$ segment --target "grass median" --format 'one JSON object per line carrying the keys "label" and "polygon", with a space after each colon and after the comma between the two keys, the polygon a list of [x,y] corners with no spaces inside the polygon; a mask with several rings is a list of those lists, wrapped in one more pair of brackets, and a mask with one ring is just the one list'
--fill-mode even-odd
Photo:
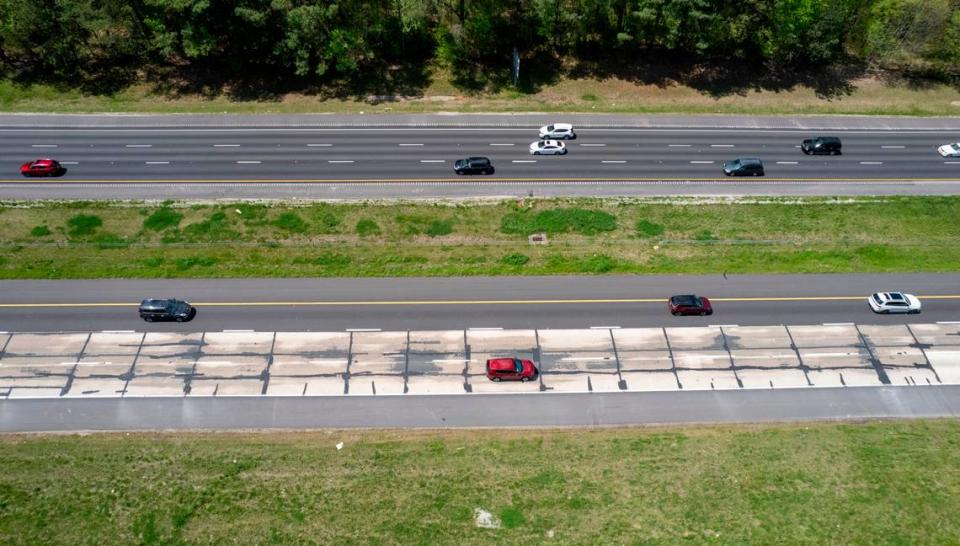
{"label": "grass median", "polygon": [[[170,434],[98,434],[83,436],[1,436],[0,443],[4,471],[0,477],[0,541],[4,544],[484,544],[678,544],[951,544],[960,541],[960,422],[954,420],[835,424],[570,430],[446,431],[333,431],[268,433]],[[489,511],[494,528],[478,528],[475,510]]]}
{"label": "grass median", "polygon": [[[466,202],[240,203],[0,202],[0,278],[316,277],[607,274],[862,272],[955,271],[960,269],[959,197],[868,197],[860,198],[721,199],[705,198],[610,199],[528,199]],[[547,244],[530,244],[529,234],[545,233]]]}

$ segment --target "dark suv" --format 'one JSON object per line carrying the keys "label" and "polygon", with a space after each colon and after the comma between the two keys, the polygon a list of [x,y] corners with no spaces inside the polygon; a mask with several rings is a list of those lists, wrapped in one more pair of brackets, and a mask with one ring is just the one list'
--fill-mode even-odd
{"label": "dark suv", "polygon": [[840,155],[842,147],[840,139],[836,137],[818,137],[813,139],[806,139],[802,141],[801,150],[808,155]]}
{"label": "dark suv", "polygon": [[192,320],[196,314],[196,310],[189,302],[173,299],[147,299],[142,301],[139,307],[139,314],[142,319],[148,322],[159,321],[173,321],[180,322]]}
{"label": "dark suv", "polygon": [[466,174],[494,174],[494,168],[489,158],[483,157],[470,157],[458,160],[454,164],[455,173],[459,175]]}
{"label": "dark suv", "polygon": [[764,176],[765,173],[762,161],[759,159],[738,159],[724,163],[724,174],[728,176]]}

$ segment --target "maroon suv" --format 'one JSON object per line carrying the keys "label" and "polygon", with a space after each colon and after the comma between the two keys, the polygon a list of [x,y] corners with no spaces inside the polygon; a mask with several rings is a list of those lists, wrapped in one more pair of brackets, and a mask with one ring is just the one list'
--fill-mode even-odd
{"label": "maroon suv", "polygon": [[671,297],[668,301],[668,308],[671,313],[676,316],[685,315],[699,315],[701,316],[712,315],[713,311],[711,304],[708,298],[691,295],[677,295]]}
{"label": "maroon suv", "polygon": [[486,360],[486,375],[490,380],[495,381],[509,380],[526,382],[536,378],[538,371],[536,367],[532,361],[514,358],[498,358]]}

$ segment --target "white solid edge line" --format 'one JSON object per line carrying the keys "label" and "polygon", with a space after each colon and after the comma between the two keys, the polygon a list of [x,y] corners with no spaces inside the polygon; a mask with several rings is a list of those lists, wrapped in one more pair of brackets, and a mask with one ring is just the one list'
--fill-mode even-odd
{"label": "white solid edge line", "polygon": [[256,330],[248,329],[226,329],[221,331],[224,333],[252,333]]}
{"label": "white solid edge line", "polygon": [[944,164],[960,164],[960,161],[944,161]]}
{"label": "white solid edge line", "polygon": [[823,326],[852,326],[856,324],[852,322],[844,322],[842,323],[822,323]]}
{"label": "white solid edge line", "polygon": [[447,160],[420,160],[421,163],[443,163]]}
{"label": "white solid edge line", "polygon": [[[947,325],[949,325],[960,324],[960,321],[937,321],[936,324]],[[1,333],[6,333],[4,332],[0,332]]]}
{"label": "white solid edge line", "polygon": [[170,164],[170,162],[168,161],[146,161],[145,164],[149,165],[153,165]]}
{"label": "white solid edge line", "polygon": [[590,329],[619,329],[622,327],[618,326],[590,326]]}
{"label": "white solid edge line", "polygon": [[347,332],[380,332],[381,330],[382,329],[374,328],[348,328],[344,330]]}
{"label": "white solid edge line", "polygon": [[135,333],[135,331],[133,330],[102,330],[101,333]]}
{"label": "white solid edge line", "polygon": [[354,160],[328,160],[328,163],[354,163]]}
{"label": "white solid edge line", "polygon": [[235,162],[238,164],[259,164],[262,162],[258,160],[240,160]]}
{"label": "white solid edge line", "polygon": [[719,324],[715,325],[709,325],[707,326],[713,328],[734,327],[739,327],[739,325],[737,324]]}
{"label": "white solid edge line", "polygon": [[605,163],[613,163],[620,164],[628,162],[625,160],[603,160],[600,162]]}
{"label": "white solid edge line", "polygon": [[501,331],[504,329],[501,327],[470,327],[472,328],[467,328],[468,332],[469,330],[480,331]]}

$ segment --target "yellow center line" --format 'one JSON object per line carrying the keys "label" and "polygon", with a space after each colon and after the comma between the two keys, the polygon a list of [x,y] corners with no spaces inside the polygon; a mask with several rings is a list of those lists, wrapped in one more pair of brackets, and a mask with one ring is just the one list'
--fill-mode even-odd
{"label": "yellow center line", "polygon": [[[608,298],[604,299],[540,299],[518,300],[394,300],[372,301],[273,301],[251,302],[194,302],[193,305],[200,307],[281,307],[304,306],[395,306],[458,305],[538,305],[561,304],[612,304],[635,303],[665,303],[667,298]],[[743,297],[711,298],[711,302],[756,302],[851,301],[866,300],[866,296],[791,296],[787,297]],[[139,303],[117,302],[95,302],[85,303],[0,303],[0,308],[46,308],[135,307]],[[920,295],[921,300],[959,300],[960,295]]]}

